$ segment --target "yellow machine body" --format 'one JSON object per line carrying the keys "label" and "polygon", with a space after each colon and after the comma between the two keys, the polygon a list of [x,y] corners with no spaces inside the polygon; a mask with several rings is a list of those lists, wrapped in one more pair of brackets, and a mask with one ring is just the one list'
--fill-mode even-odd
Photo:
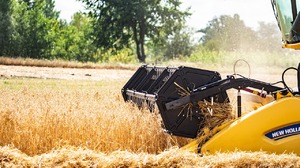
{"label": "yellow machine body", "polygon": [[299,50],[300,50],[300,43],[293,44],[283,43],[282,46],[284,48],[292,49]]}
{"label": "yellow machine body", "polygon": [[[266,151],[274,153],[294,153],[300,156],[300,97],[287,97],[272,102],[258,109],[243,116],[220,131],[202,146],[201,153],[206,154],[212,154],[218,152],[223,152],[239,150],[246,151]],[[197,143],[193,142],[189,145],[190,150],[197,148]]]}

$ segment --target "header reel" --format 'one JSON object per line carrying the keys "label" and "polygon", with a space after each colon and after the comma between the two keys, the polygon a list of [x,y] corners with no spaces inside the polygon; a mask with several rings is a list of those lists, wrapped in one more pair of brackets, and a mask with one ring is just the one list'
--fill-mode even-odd
{"label": "header reel", "polygon": [[[162,117],[165,128],[170,134],[184,137],[195,138],[199,130],[203,127],[202,124],[203,117],[199,108],[197,108],[188,102],[177,108],[167,108],[166,105],[168,103],[189,95],[193,93],[195,89],[201,86],[221,80],[220,74],[218,72],[187,67],[180,66],[178,67],[161,67],[142,65],[125,85],[122,90],[122,94],[125,101],[131,101],[141,107],[145,106],[152,111],[158,109]],[[219,92],[204,98],[208,101],[211,101],[211,97],[216,102],[222,103],[228,101],[228,94],[224,91]],[[198,102],[194,102],[195,105]]]}

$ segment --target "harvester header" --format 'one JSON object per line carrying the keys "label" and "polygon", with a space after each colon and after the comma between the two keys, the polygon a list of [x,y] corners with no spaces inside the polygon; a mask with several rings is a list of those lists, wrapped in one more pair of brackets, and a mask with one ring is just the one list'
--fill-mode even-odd
{"label": "harvester header", "polygon": [[[164,123],[165,129],[171,134],[179,136],[194,138],[196,137],[199,130],[202,126],[201,125],[203,118],[198,108],[196,108],[192,105],[187,104],[183,107],[172,109],[167,109],[165,105],[167,103],[178,99],[188,95],[193,92],[193,90],[201,86],[218,81],[222,78],[218,72],[181,66],[177,67],[165,67],[142,65],[135,73],[122,89],[122,94],[125,101],[132,101],[140,107],[144,106],[148,107],[152,111],[156,109],[159,110]],[[225,91],[217,93],[206,98],[208,102],[212,99],[216,102],[223,103],[229,99]]]}
{"label": "harvester header", "polygon": [[[298,68],[289,68],[284,71],[282,75],[282,81],[274,83],[268,83],[261,81],[244,77],[237,74],[229,75],[223,80],[218,72],[182,66],[174,67],[151,66],[145,65],[141,66],[128,81],[122,89],[122,94],[125,101],[131,102],[142,108],[146,107],[152,112],[158,110],[163,122],[162,124],[164,128],[169,134],[189,138],[198,138],[193,142],[184,148],[196,152],[207,153],[237,149],[246,150],[264,150],[281,153],[285,151],[295,152],[300,154],[300,146],[298,143],[300,139],[300,130],[296,129],[292,134],[282,138],[270,138],[270,136],[288,128],[294,128],[300,124],[300,115],[299,111],[300,97],[300,63]],[[254,96],[264,99],[272,97],[271,101],[265,104],[261,104],[255,109],[247,114],[242,112],[241,91],[245,91]],[[284,80],[285,72],[289,70],[297,70],[298,87],[292,89],[288,87]],[[227,92],[230,88],[237,90],[237,114],[233,114],[233,109],[230,103]],[[276,86],[281,83],[284,87]]]}

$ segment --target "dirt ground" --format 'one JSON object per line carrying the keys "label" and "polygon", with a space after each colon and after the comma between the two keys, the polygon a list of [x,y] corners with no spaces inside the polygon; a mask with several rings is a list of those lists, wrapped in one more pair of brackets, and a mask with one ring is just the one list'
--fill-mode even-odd
{"label": "dirt ground", "polygon": [[[75,80],[93,80],[97,81],[106,80],[114,80],[118,79],[122,80],[129,80],[136,70],[112,69],[87,69],[65,68],[57,68],[41,67],[19,66],[14,66],[0,65],[0,77],[4,78],[19,77],[31,78],[52,79]],[[257,73],[255,74],[251,74],[250,78],[269,83],[273,83],[281,81],[281,73]],[[285,75],[285,79],[288,85],[289,86],[293,87],[297,86],[297,82],[296,71]],[[227,75],[231,75],[233,73],[222,73],[221,71],[222,78],[226,78]],[[283,85],[279,85],[280,87]]]}
{"label": "dirt ground", "polygon": [[0,76],[8,78],[13,77],[26,77],[30,78],[53,79],[76,80],[95,80],[97,81],[113,79],[128,79],[133,75],[134,71],[130,70],[107,69],[86,69],[64,68],[58,68],[40,67],[18,66],[12,66],[0,65]]}

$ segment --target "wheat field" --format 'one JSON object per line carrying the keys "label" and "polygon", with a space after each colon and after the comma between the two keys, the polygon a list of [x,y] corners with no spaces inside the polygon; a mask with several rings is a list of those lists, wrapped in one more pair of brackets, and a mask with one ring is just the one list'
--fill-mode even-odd
{"label": "wheat field", "polygon": [[192,140],[191,139],[175,137],[165,133],[161,126],[161,118],[155,113],[151,113],[145,109],[140,109],[129,103],[124,103],[120,90],[127,80],[89,81],[65,80],[52,80],[21,78],[1,78],[0,83],[0,167],[300,167],[300,157],[292,154],[268,154],[264,152],[247,152],[239,151],[228,153],[219,153],[215,155],[202,156],[179,149]]}

